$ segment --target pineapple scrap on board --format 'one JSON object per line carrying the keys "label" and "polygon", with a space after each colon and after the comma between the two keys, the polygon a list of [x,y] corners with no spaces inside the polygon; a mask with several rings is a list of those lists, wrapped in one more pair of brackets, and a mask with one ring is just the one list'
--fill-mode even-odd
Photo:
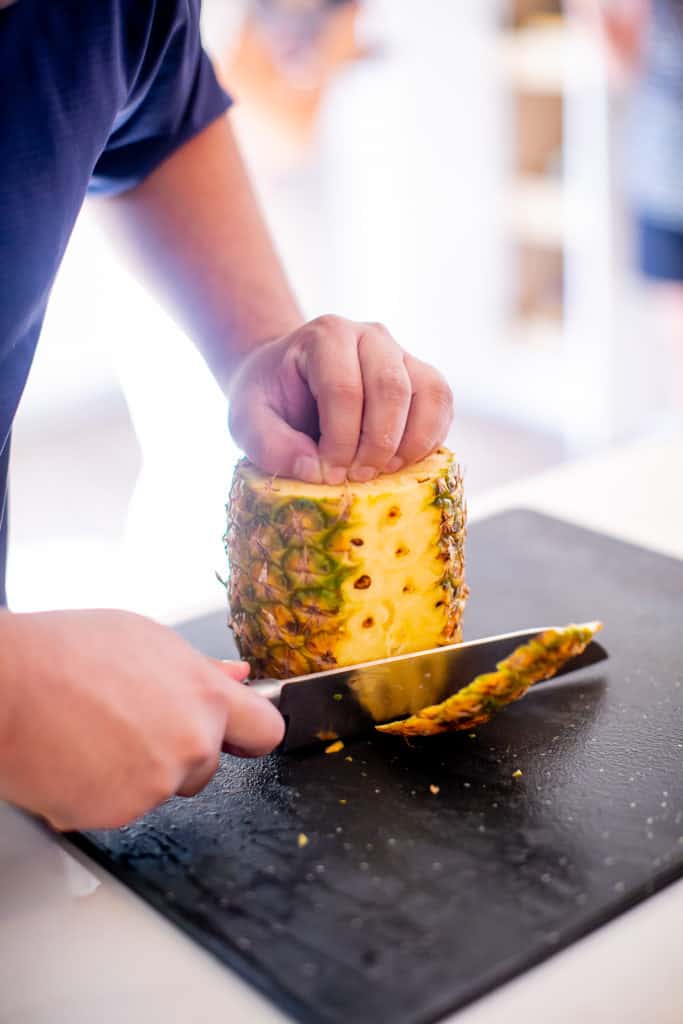
{"label": "pineapple scrap on board", "polygon": [[253,678],[287,678],[460,642],[462,614],[468,594],[464,578],[465,505],[461,473],[452,453],[443,447],[418,463],[366,483],[348,482],[339,486],[311,484],[264,474],[246,460],[237,463],[231,487],[226,545],[230,568],[228,591],[232,627],[241,656],[251,664]]}
{"label": "pineapple scrap on board", "polygon": [[515,650],[509,657],[498,663],[496,671],[480,675],[471,683],[441,703],[423,709],[408,718],[375,727],[380,732],[409,737],[429,736],[451,731],[465,730],[487,722],[495,712],[508,704],[521,698],[534,683],[550,678],[570,659],[582,653],[594,636],[603,626],[598,621],[580,625],[569,625],[563,628],[547,630]]}

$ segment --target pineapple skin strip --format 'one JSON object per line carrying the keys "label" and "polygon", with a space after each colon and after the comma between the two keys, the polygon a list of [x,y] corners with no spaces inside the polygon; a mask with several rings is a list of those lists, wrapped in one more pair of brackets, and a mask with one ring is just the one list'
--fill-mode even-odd
{"label": "pineapple skin strip", "polygon": [[427,707],[406,719],[375,726],[379,732],[407,737],[421,737],[468,729],[486,723],[496,711],[521,698],[534,683],[550,678],[570,659],[582,653],[602,626],[599,621],[577,625],[572,624],[560,629],[547,630],[515,650],[509,657],[498,663],[496,671],[480,675],[471,683],[441,703]]}

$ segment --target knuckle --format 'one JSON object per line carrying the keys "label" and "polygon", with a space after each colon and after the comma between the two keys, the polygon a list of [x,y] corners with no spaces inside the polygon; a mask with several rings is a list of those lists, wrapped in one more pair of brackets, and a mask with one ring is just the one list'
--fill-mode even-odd
{"label": "knuckle", "polygon": [[207,730],[196,730],[186,738],[184,746],[184,761],[193,766],[200,766],[214,759],[217,755],[217,748],[213,737]]}
{"label": "knuckle", "polygon": [[363,448],[367,451],[371,451],[376,456],[381,457],[386,455],[387,457],[394,454],[396,447],[396,439],[389,434],[385,433],[377,436],[363,435],[361,440]]}
{"label": "knuckle", "polygon": [[452,413],[453,409],[453,395],[450,387],[443,377],[435,376],[426,389],[426,394],[430,402],[438,411]]}
{"label": "knuckle", "polygon": [[424,457],[428,454],[436,447],[437,443],[433,434],[429,434],[423,431],[411,437],[409,448],[412,458],[420,458]]}
{"label": "knuckle", "polygon": [[313,328],[316,332],[324,333],[331,332],[337,332],[344,323],[344,319],[334,314],[324,314],[319,316],[310,322],[309,327]]}
{"label": "knuckle", "polygon": [[326,382],[321,389],[321,396],[328,401],[333,401],[342,402],[346,404],[351,404],[361,402],[363,393],[362,387],[359,383],[349,380],[344,380],[340,379]]}
{"label": "knuckle", "polygon": [[367,328],[371,331],[382,335],[392,340],[393,342],[393,338],[387,326],[380,322],[372,321],[367,323]]}
{"label": "knuckle", "polygon": [[60,815],[48,814],[46,817],[47,822],[54,831],[62,833],[75,830],[79,827],[91,827],[87,822],[84,826],[71,815]]}
{"label": "knuckle", "polygon": [[380,372],[377,379],[377,387],[381,397],[388,402],[396,402],[403,401],[410,395],[410,388],[406,373],[402,372],[400,368],[388,367]]}
{"label": "knuckle", "polygon": [[163,802],[171,797],[176,792],[179,776],[178,771],[169,764],[160,764],[154,772],[150,774],[148,786],[137,802],[140,808],[146,810]]}
{"label": "knuckle", "polygon": [[140,799],[128,801],[121,804],[116,804],[106,809],[99,808],[96,815],[91,815],[90,821],[85,823],[81,822],[78,827],[83,828],[102,828],[109,829],[120,828],[141,817],[153,807],[159,804],[173,794],[169,793],[159,797],[150,796],[146,799]]}

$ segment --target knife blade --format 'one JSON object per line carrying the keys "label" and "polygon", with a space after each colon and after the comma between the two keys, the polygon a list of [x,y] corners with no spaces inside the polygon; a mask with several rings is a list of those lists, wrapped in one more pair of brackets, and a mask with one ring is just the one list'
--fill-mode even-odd
{"label": "knife blade", "polygon": [[[497,662],[507,657],[517,648],[550,627],[540,627],[441,647],[434,649],[282,680],[269,679],[252,681],[247,684],[277,706],[285,719],[287,727],[281,750],[291,751],[327,740],[352,737],[371,730],[374,725],[412,714],[427,706],[438,703],[460,690],[481,673],[494,670]],[[600,662],[609,655],[594,639],[581,655],[567,662],[553,678]]]}

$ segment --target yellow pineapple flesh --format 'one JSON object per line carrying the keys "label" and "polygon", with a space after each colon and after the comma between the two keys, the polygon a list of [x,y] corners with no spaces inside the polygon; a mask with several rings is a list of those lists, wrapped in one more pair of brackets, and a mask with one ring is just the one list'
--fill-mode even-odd
{"label": "yellow pineapple flesh", "polygon": [[349,482],[340,486],[316,485],[265,475],[244,459],[237,465],[231,489],[225,542],[229,561],[228,590],[232,628],[242,657],[251,663],[253,677],[285,678],[458,642],[467,591],[464,579],[465,508],[461,475],[453,454],[444,447],[417,464],[364,484]]}

